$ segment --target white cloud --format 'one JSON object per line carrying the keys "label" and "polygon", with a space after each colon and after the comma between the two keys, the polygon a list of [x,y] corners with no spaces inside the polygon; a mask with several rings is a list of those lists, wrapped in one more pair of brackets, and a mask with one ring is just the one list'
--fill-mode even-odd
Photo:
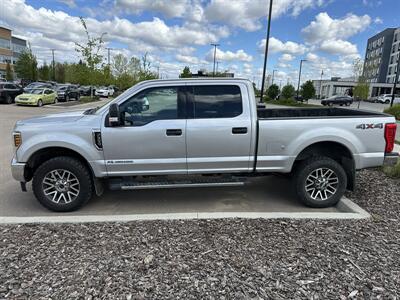
{"label": "white cloud", "polygon": [[383,24],[383,20],[379,17],[377,17],[374,19],[374,23],[377,24]]}
{"label": "white cloud", "polygon": [[206,64],[207,62],[207,61],[199,59],[198,57],[186,55],[178,54],[174,57],[180,62],[185,63],[193,65],[202,64]]}
{"label": "white cloud", "polygon": [[285,53],[281,55],[279,59],[280,62],[288,62],[292,61],[295,57],[293,55],[286,53]]}
{"label": "white cloud", "polygon": [[133,13],[138,14],[142,13],[144,11],[153,11],[158,12],[169,18],[176,17],[182,17],[187,9],[190,1],[186,0],[176,0],[172,1],[168,0],[159,0],[155,1],[143,0],[115,0],[115,6],[119,9]]}
{"label": "white cloud", "polygon": [[[244,50],[240,49],[235,52],[229,51],[225,51],[225,52],[217,48],[216,53],[216,60],[227,61],[240,61],[249,62],[253,59],[251,55],[247,54]],[[214,55],[214,49],[210,49],[206,55],[206,60],[211,61],[213,61]]]}
{"label": "white cloud", "polygon": [[[91,34],[96,35],[106,32],[105,40],[109,42],[113,41],[124,45],[132,51],[141,54],[145,52],[186,51],[186,55],[194,46],[207,45],[229,35],[229,30],[225,27],[194,23],[185,23],[181,26],[177,25],[170,26],[157,17],[152,20],[135,23],[123,18],[115,17],[109,20],[99,20],[87,17],[86,22]],[[64,49],[74,49],[73,42],[83,42],[85,37],[79,18],[60,11],[55,11],[44,8],[37,9],[27,4],[22,0],[2,0],[2,23],[12,28],[15,34],[24,35],[29,39],[34,47],[55,47],[61,51],[70,51]],[[15,16],[24,16],[24,18],[19,18]]]}
{"label": "white cloud", "polygon": [[314,44],[319,43],[326,40],[333,40],[346,39],[364,30],[369,26],[371,22],[371,18],[367,15],[362,16],[358,16],[353,14],[347,14],[344,18],[340,19],[333,19],[325,12],[317,14],[315,21],[313,21],[306,27],[302,29],[302,32],[306,41],[306,42]]}
{"label": "white cloud", "polygon": [[72,8],[76,7],[76,5],[75,0],[57,0],[57,1],[65,4],[69,7]]}
{"label": "white cloud", "polygon": [[[268,12],[269,0],[242,0],[238,1],[226,0],[211,0],[209,4],[205,8],[204,13],[206,20],[221,22],[228,24],[234,27],[239,27],[249,31],[254,31],[259,29],[263,26],[260,19],[266,16]],[[296,16],[300,14],[305,9],[323,5],[325,1],[323,0],[281,0],[275,2],[273,6],[273,19],[285,14],[289,14]]]}
{"label": "white cloud", "polygon": [[326,52],[330,54],[339,55],[348,55],[357,54],[358,52],[356,45],[353,44],[347,41],[341,40],[327,40],[322,42],[320,46],[320,50]]}
{"label": "white cloud", "polygon": [[[276,38],[272,37],[269,40],[269,49],[272,53],[283,52],[281,53],[286,53],[294,55],[299,55],[304,54],[307,49],[304,45],[296,43],[291,41],[283,42]],[[258,45],[260,52],[264,52],[265,50],[266,39],[262,39],[258,44]]]}

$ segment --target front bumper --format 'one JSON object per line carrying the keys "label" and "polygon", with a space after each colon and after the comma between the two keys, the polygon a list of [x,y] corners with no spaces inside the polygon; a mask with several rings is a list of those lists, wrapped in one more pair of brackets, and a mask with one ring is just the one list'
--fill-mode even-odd
{"label": "front bumper", "polygon": [[25,169],[26,163],[21,163],[17,162],[16,158],[14,157],[11,162],[11,169],[12,175],[14,179],[20,182],[25,182],[26,180],[24,174],[25,176]]}
{"label": "front bumper", "polygon": [[15,100],[15,103],[18,105],[32,105],[36,106],[37,104],[37,100]]}
{"label": "front bumper", "polygon": [[385,156],[383,165],[386,166],[392,166],[396,165],[399,161],[399,153],[393,152],[389,153],[386,153]]}

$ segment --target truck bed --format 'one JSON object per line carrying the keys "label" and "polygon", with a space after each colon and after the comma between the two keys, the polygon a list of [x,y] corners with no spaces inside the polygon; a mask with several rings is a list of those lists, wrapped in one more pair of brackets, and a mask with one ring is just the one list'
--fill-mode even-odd
{"label": "truck bed", "polygon": [[378,112],[369,111],[341,108],[333,107],[335,108],[314,107],[316,108],[299,108],[295,107],[293,108],[261,108],[257,109],[257,114],[259,119],[276,119],[283,118],[287,119],[296,118],[354,118],[361,117],[359,118],[372,117],[381,117],[386,115]]}

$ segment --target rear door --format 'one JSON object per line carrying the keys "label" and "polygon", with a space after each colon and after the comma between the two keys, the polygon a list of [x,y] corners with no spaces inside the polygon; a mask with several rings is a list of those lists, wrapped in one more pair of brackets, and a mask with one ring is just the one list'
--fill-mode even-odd
{"label": "rear door", "polygon": [[248,102],[247,91],[245,86],[232,84],[220,85],[209,85],[205,84],[188,86],[187,152],[188,174],[205,173],[216,173],[245,172],[249,170],[250,153],[251,143],[251,121]]}

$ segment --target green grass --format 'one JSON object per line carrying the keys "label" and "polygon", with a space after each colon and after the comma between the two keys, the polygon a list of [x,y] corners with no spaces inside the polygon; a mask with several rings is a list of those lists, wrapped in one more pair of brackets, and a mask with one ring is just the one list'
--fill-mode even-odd
{"label": "green grass", "polygon": [[304,102],[295,101],[294,99],[280,99],[278,100],[269,100],[263,101],[267,104],[280,105],[284,106],[301,107],[319,107],[321,106],[306,103]]}
{"label": "green grass", "polygon": [[386,175],[393,178],[400,178],[400,159],[397,164],[394,166],[389,166],[383,167],[383,170]]}
{"label": "green grass", "polygon": [[400,104],[396,104],[384,110],[385,113],[392,115],[396,118],[396,120],[400,121]]}

